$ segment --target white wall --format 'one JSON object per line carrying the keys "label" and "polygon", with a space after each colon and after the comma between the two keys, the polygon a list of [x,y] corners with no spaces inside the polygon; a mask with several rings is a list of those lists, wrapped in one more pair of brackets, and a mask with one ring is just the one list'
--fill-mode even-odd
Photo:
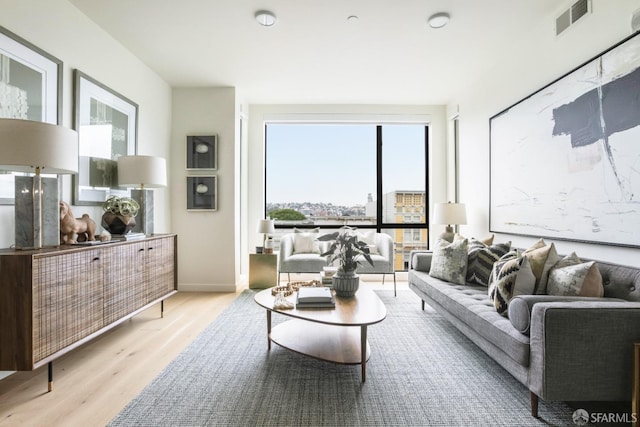
{"label": "white wall", "polygon": [[[72,129],[73,121],[73,69],[78,69],[135,102],[139,105],[138,134],[138,153],[154,155],[168,158],[171,117],[171,91],[169,86],[156,74],[115,40],[65,0],[2,0],[0,18],[1,25],[34,45],[63,61],[63,125]],[[170,232],[171,225],[168,209],[168,189],[156,189],[155,194],[155,232]],[[14,243],[14,206],[0,206],[0,247],[8,247]],[[83,207],[73,208],[76,217],[86,212],[99,224],[102,211],[100,207]],[[62,200],[72,202],[71,176],[64,176]]]}
{"label": "white wall", "polygon": [[[487,75],[474,76],[449,105],[448,111],[451,115],[458,104],[460,111],[460,146],[461,200],[468,205],[469,225],[462,227],[462,232],[467,235],[481,237],[488,234],[489,224],[489,118],[595,56],[629,35],[632,12],[640,7],[639,0],[593,0],[593,12],[558,37],[554,36],[554,21],[556,13],[539,22],[533,21],[530,28],[522,28],[520,33],[510,38],[502,49],[503,57],[496,60],[494,69]],[[640,267],[640,250],[609,246],[586,244],[564,241],[555,241],[559,253],[574,251],[580,256],[611,261]],[[506,235],[497,235],[497,241],[512,240],[516,246],[528,247],[536,238]],[[570,2],[559,2],[559,11],[568,7]]]}
{"label": "white wall", "polygon": [[[267,120],[299,120],[372,121],[370,120],[389,121],[408,119],[424,120],[430,123],[429,180],[430,184],[429,205],[446,200],[446,145],[447,123],[444,106],[430,106],[366,105],[257,105],[249,105],[249,142],[248,177],[249,181],[248,220],[246,227],[250,249],[261,244],[262,235],[255,233],[257,222],[264,216],[264,125]],[[443,230],[437,229],[429,235],[436,236]]]}
{"label": "white wall", "polygon": [[[171,212],[173,231],[178,234],[178,273],[179,291],[235,291],[239,278],[239,207],[237,178],[239,149],[236,142],[239,131],[239,120],[235,88],[175,88],[173,93],[172,145],[171,150],[172,164],[170,176],[171,198]],[[218,138],[218,169],[214,171],[186,171],[186,135],[216,134]],[[187,175],[216,175],[218,179],[218,211],[187,211],[186,206],[186,179]]]}

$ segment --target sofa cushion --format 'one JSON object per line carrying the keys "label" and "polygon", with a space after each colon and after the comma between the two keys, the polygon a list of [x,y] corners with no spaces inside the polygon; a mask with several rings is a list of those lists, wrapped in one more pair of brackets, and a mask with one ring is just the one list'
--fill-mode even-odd
{"label": "sofa cushion", "polygon": [[393,273],[393,269],[392,260],[388,259],[388,258],[378,254],[370,254],[371,258],[374,263],[374,266],[371,266],[367,261],[362,258],[359,258],[359,263],[356,272],[360,274],[375,273]]}
{"label": "sofa cushion", "polygon": [[369,250],[371,255],[378,254],[375,238],[376,240],[376,230],[359,230],[355,232],[359,241],[365,242]]}
{"label": "sofa cushion", "polygon": [[293,254],[314,253],[320,254],[320,248],[318,240],[319,233],[315,231],[309,232],[302,232],[296,229],[294,233],[293,246]]}
{"label": "sofa cushion", "polygon": [[451,243],[440,238],[436,243],[433,251],[433,255],[429,274],[434,277],[454,283],[464,285],[466,281],[468,243],[468,239],[458,240]]}
{"label": "sofa cushion", "polygon": [[322,271],[323,267],[327,265],[326,258],[314,253],[303,253],[301,254],[293,254],[281,261],[280,272],[287,272],[313,273]]}
{"label": "sofa cushion", "polygon": [[457,318],[484,339],[503,350],[505,354],[519,365],[524,366],[529,366],[529,337],[522,334],[513,327],[508,319],[497,313],[487,294],[487,288],[480,285],[457,285],[434,278],[423,272],[411,270],[409,274],[409,281],[412,286],[419,289],[425,296],[434,301],[451,315]]}
{"label": "sofa cushion", "polygon": [[528,258],[533,272],[536,278],[535,289],[535,294],[546,294],[546,286],[549,272],[552,266],[558,262],[559,258],[554,244],[546,245],[543,239],[539,239],[535,244],[523,252],[523,256]]}
{"label": "sofa cushion", "polygon": [[468,248],[468,257],[466,281],[469,283],[476,283],[484,286],[488,286],[493,264],[499,260],[503,256],[509,252],[511,246],[510,242],[492,245],[488,245],[476,239],[471,239]]}
{"label": "sofa cushion", "polygon": [[589,297],[603,297],[604,291],[602,277],[595,262],[583,262],[574,252],[561,260],[551,268],[547,285],[547,293],[550,295],[573,295]]}

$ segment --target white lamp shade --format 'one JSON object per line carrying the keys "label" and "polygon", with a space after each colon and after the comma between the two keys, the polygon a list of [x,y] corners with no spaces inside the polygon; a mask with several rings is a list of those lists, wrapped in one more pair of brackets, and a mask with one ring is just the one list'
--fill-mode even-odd
{"label": "white lamp shade", "polygon": [[163,187],[167,185],[166,159],[160,157],[137,155],[132,155],[128,156],[120,156],[118,159],[118,185],[122,187],[137,188],[152,188]]}
{"label": "white lamp shade", "polygon": [[0,169],[22,172],[35,172],[35,168],[40,168],[42,173],[57,174],[72,174],[78,172],[78,132],[61,126],[35,121],[15,119],[0,119]]}
{"label": "white lamp shade", "polygon": [[467,220],[466,215],[466,209],[464,204],[458,203],[436,203],[434,209],[433,224],[455,225],[466,224]]}
{"label": "white lamp shade", "polygon": [[271,234],[275,232],[275,229],[274,220],[270,219],[261,219],[258,224],[257,231],[257,233],[266,234]]}

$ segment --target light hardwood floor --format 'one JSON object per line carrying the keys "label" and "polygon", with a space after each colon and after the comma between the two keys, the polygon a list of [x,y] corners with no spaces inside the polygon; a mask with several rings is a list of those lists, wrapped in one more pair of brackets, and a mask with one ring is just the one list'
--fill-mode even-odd
{"label": "light hardwood floor", "polygon": [[155,305],[98,338],[54,361],[54,391],[47,393],[47,366],[31,372],[18,372],[0,381],[0,426],[104,426],[130,401],[209,324],[225,309],[243,288],[234,293],[196,293],[180,292],[166,300],[164,318],[160,318],[160,304]]}
{"label": "light hardwood floor", "polygon": [[[207,326],[247,287],[242,285],[235,293],[201,293],[179,292],[165,301],[165,317],[160,319],[160,305],[153,306],[119,326],[79,348],[54,361],[54,391],[47,393],[47,366],[32,372],[18,372],[0,381],[0,426],[54,426],[75,427],[104,426],[116,415],[148,384]],[[367,281],[366,285],[374,289],[393,289],[393,281],[384,285],[379,282]],[[407,282],[398,282],[398,289],[407,289]]]}

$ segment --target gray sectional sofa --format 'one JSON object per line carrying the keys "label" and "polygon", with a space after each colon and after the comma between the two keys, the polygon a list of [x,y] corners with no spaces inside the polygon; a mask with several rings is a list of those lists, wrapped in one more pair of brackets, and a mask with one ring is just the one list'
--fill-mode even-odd
{"label": "gray sectional sofa", "polygon": [[469,284],[457,285],[429,276],[432,253],[417,250],[411,254],[408,278],[410,288],[421,298],[423,311],[425,302],[441,314],[506,370],[530,390],[532,416],[538,417],[538,399],[553,401],[628,401],[632,398],[633,344],[640,342],[640,269],[603,262],[597,262],[603,281],[605,293],[603,298],[567,297],[544,295],[518,295],[509,302],[509,317],[504,317],[497,312],[488,296],[487,287]]}

